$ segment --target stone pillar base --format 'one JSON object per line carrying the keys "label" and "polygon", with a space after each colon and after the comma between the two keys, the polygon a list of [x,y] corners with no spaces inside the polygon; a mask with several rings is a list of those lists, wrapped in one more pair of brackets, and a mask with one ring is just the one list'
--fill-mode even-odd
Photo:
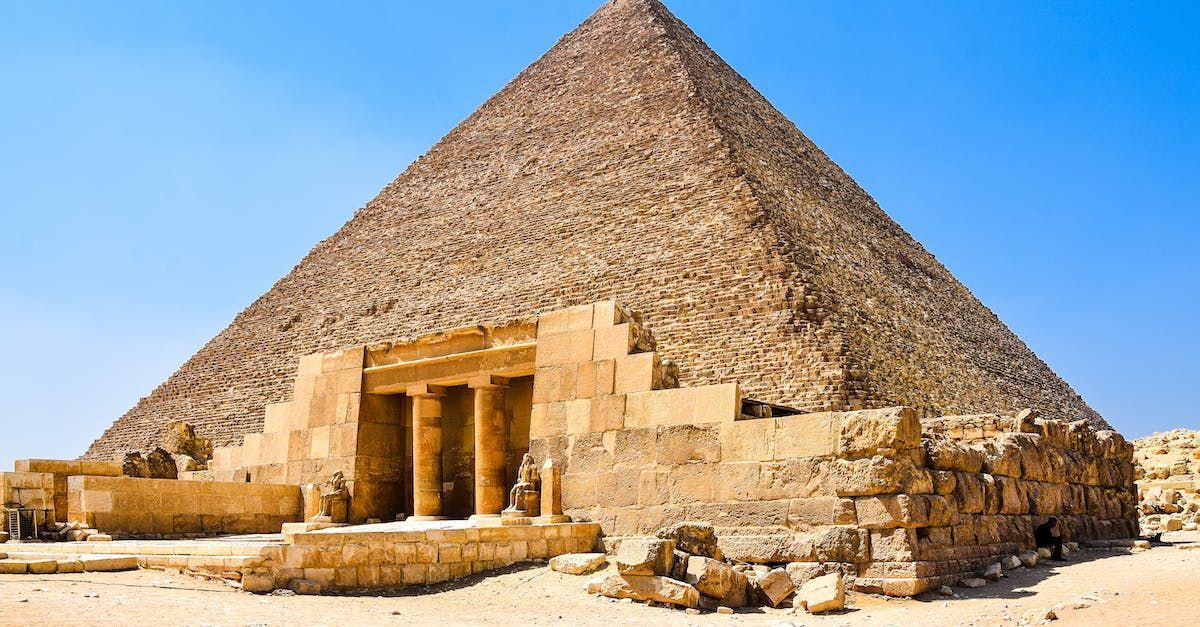
{"label": "stone pillar base", "polygon": [[539,516],[534,519],[534,524],[543,525],[550,524],[571,523],[571,517],[563,514],[556,514],[558,515]]}
{"label": "stone pillar base", "polygon": [[448,520],[448,517],[444,516],[429,516],[413,515],[415,516],[410,516],[405,519],[407,521],[423,522],[424,521],[437,521]]}

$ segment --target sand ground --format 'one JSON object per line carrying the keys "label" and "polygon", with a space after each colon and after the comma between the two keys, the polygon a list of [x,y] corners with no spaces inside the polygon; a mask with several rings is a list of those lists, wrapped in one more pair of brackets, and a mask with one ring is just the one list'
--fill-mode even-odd
{"label": "sand ground", "polygon": [[[1200,551],[1161,546],[1138,554],[1084,550],[1068,562],[1011,571],[1008,578],[979,589],[957,589],[954,598],[930,594],[914,599],[895,599],[859,594],[850,594],[850,607],[843,612],[818,617],[791,608],[744,611],[732,616],[712,614],[688,615],[682,611],[614,601],[585,594],[581,589],[588,578],[551,572],[543,565],[518,566],[489,577],[477,577],[422,589],[349,596],[259,596],[233,590],[225,584],[162,571],[41,576],[0,575],[0,625],[126,625],[134,623],[177,625],[262,625],[441,624],[445,625],[544,624],[816,625],[1018,625],[1026,615],[1066,603],[1082,607],[1059,610],[1056,625],[1195,625],[1200,612]],[[1200,533],[1168,535],[1168,541],[1200,541]]]}

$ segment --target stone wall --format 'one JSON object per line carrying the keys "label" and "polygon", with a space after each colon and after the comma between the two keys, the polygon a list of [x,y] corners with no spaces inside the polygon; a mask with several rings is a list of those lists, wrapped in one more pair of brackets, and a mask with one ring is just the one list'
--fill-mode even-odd
{"label": "stone wall", "polygon": [[1032,405],[1055,417],[1100,419],[1082,400],[934,258],[889,218],[849,176],[660,4],[646,0],[616,0],[561,41],[428,151],[149,395],[107,429],[86,452],[88,458],[107,458],[152,444],[163,423],[184,418],[219,445],[240,444],[241,435],[263,431],[264,407],[290,399],[299,356],[392,339],[413,338],[447,328],[520,319],[556,308],[615,298],[640,311],[658,335],[662,355],[678,364],[681,383],[692,386],[740,382],[748,396],[814,411],[909,405],[933,415]]}
{"label": "stone wall", "polygon": [[14,469],[18,472],[49,473],[53,475],[53,488],[54,520],[64,522],[68,520],[67,477],[77,475],[110,476],[122,476],[122,462],[36,459],[24,459],[14,461]]}
{"label": "stone wall", "polygon": [[299,486],[223,482],[166,480],[124,477],[70,476],[67,487],[69,519],[118,538],[177,538],[233,534],[278,533],[283,523],[300,521],[302,505]]}
{"label": "stone wall", "polygon": [[285,588],[293,581],[303,579],[317,584],[323,589],[377,588],[435,584],[526,561],[544,559],[565,553],[595,551],[599,529],[594,523],[568,523],[525,526],[440,528],[397,530],[386,524],[344,530],[332,529],[294,535],[291,543],[273,550],[269,555],[274,587]]}
{"label": "stone wall", "polygon": [[33,472],[1,472],[0,477],[0,511],[9,503],[16,503],[27,509],[40,510],[45,512],[47,516],[52,518],[55,512],[54,493],[54,475],[49,473]]}

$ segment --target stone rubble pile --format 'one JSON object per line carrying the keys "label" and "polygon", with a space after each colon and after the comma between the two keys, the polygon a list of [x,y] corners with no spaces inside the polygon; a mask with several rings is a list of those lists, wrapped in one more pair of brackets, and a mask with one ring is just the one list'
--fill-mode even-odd
{"label": "stone rubble pile", "polygon": [[1176,429],[1171,431],[1153,434],[1134,442],[1138,477],[1139,497],[1138,509],[1140,532],[1144,537],[1170,531],[1194,531],[1200,529],[1200,430]]}
{"label": "stone rubble pile", "polygon": [[[728,613],[737,608],[766,606],[803,608],[814,614],[840,610],[845,607],[845,582],[842,572],[833,565],[799,562],[776,565],[730,563],[724,559],[711,524],[699,522],[681,522],[659,530],[656,537],[625,538],[620,544],[615,555],[617,574],[591,580],[587,587],[588,592],[608,597]],[[564,565],[591,561],[583,555],[564,560]],[[551,564],[553,569],[565,572],[572,571]]]}

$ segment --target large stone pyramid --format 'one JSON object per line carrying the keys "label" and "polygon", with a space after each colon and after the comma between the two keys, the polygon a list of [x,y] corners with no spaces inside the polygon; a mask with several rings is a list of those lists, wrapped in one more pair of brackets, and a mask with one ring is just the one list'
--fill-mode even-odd
{"label": "large stone pyramid", "polygon": [[186,419],[220,445],[261,428],[265,404],[287,400],[299,356],[344,346],[400,339],[470,324],[503,322],[578,303],[615,299],[643,314],[664,355],[678,363],[684,385],[737,381],[749,397],[810,410],[909,405],[940,415],[1036,408],[1047,416],[1104,424],[1102,418],[936,260],[885,214],[868,194],[657,0],[611,0],[449,133],[157,388],[105,431],[84,456],[105,457],[149,445],[169,419]]}

